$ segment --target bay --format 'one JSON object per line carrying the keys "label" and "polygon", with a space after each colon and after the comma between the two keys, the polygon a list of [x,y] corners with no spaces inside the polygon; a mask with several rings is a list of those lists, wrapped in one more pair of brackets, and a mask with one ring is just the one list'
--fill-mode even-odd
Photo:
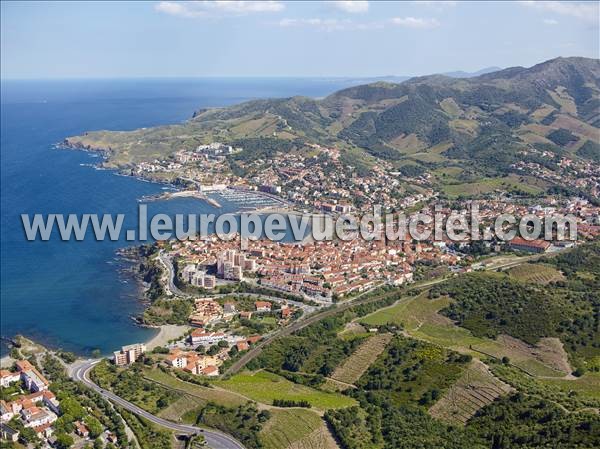
{"label": "bay", "polygon": [[[136,227],[138,198],[162,192],[164,186],[118,175],[112,171],[95,169],[97,154],[59,149],[54,146],[66,137],[97,129],[126,130],[184,121],[198,108],[228,105],[255,98],[301,95],[320,97],[353,83],[342,79],[174,79],[112,80],[2,81],[1,126],[1,225],[0,232],[1,282],[0,287],[1,335],[7,337],[22,334],[49,346],[87,355],[96,348],[107,354],[125,344],[148,340],[157,331],[136,326],[130,318],[144,309],[136,283],[122,271],[124,261],[117,257],[117,250],[131,244],[123,240],[97,242],[89,234],[83,242],[63,242],[55,238],[47,242],[26,242],[19,214],[52,213],[122,213],[126,215],[125,228]],[[150,204],[150,213],[222,213],[206,203],[192,199],[180,199]]]}

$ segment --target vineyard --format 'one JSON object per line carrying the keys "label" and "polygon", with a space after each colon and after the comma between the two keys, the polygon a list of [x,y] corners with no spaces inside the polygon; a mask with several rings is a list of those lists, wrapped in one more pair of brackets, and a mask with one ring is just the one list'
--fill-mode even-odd
{"label": "vineyard", "polygon": [[482,362],[474,360],[472,364],[438,402],[437,402],[429,409],[429,413],[435,418],[454,424],[464,425],[477,411],[492,402],[499,397],[513,391],[513,388],[495,377]]}
{"label": "vineyard", "polygon": [[334,449],[337,447],[324,422],[318,414],[312,411],[295,409],[283,410],[271,409],[272,417],[259,433],[260,439],[265,449]]}
{"label": "vineyard", "polygon": [[539,263],[535,264],[523,264],[510,269],[508,272],[511,276],[522,282],[530,282],[542,285],[545,285],[557,281],[564,280],[562,273],[555,268],[549,265]]}
{"label": "vineyard", "polygon": [[340,390],[346,389],[352,384],[358,380],[362,375],[384,350],[391,338],[391,334],[379,334],[369,338],[349,357],[340,365],[337,367],[330,377],[333,382],[329,382],[327,386]]}

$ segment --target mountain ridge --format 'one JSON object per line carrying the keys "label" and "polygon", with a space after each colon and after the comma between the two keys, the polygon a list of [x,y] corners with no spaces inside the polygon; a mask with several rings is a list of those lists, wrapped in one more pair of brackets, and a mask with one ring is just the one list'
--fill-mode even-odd
{"label": "mountain ridge", "polygon": [[[514,165],[527,159],[548,165],[540,156],[544,151],[552,155],[549,160],[556,163],[559,156],[596,160],[600,145],[600,60],[578,57],[560,57],[529,67],[512,67],[467,78],[454,78],[444,75],[415,77],[399,83],[381,81],[342,89],[322,99],[295,96],[286,98],[253,100],[225,108],[199,110],[187,123],[125,132],[101,131],[67,139],[68,144],[93,148],[110,148],[118,168],[159,155],[167,156],[182,148],[193,149],[199,144],[217,141],[235,143],[243,147],[246,139],[267,139],[283,142],[293,141],[296,147],[311,144],[338,147],[352,164],[365,167],[383,159],[399,167],[410,163],[431,170],[457,165],[466,173],[478,173],[482,176],[502,176],[511,171]],[[254,158],[249,150],[243,155],[247,159]]]}

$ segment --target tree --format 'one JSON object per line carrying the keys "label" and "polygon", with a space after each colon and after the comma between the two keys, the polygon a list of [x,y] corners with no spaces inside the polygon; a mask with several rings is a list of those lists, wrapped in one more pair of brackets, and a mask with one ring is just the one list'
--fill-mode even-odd
{"label": "tree", "polygon": [[20,430],[20,437],[27,443],[35,444],[35,443],[39,442],[39,438],[38,438],[36,433],[32,428],[28,427],[21,429]]}
{"label": "tree", "polygon": [[212,356],[217,354],[220,350],[219,346],[217,345],[213,345],[208,349],[207,354]]}
{"label": "tree", "polygon": [[222,340],[218,342],[218,347],[221,348],[225,348],[229,347],[229,345],[227,341],[223,340]]}
{"label": "tree", "polygon": [[74,440],[70,435],[61,432],[56,435],[56,444],[58,448],[63,449],[67,449],[74,445]]}
{"label": "tree", "polygon": [[88,415],[85,419],[85,423],[88,428],[90,435],[91,438],[95,438],[99,436],[102,432],[103,431],[103,427],[99,420],[94,417],[90,415]]}
{"label": "tree", "polygon": [[153,348],[152,353],[159,354],[167,354],[169,353],[169,349],[165,347],[159,346],[157,346]]}
{"label": "tree", "polygon": [[67,397],[60,401],[60,406],[61,410],[64,415],[70,415],[73,420],[77,420],[81,419],[86,415],[85,410],[77,400],[71,397]]}
{"label": "tree", "polygon": [[[69,433],[74,430],[74,425],[73,423],[75,420],[71,414],[64,411],[63,413],[56,421],[54,426],[58,432]],[[62,403],[61,406],[62,409]]]}

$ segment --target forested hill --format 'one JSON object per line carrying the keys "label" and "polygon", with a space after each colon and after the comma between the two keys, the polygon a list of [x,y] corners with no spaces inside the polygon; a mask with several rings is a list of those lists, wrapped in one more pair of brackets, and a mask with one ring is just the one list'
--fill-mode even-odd
{"label": "forested hill", "polygon": [[170,154],[176,150],[211,141],[239,141],[246,138],[267,137],[271,140],[332,145],[359,155],[372,162],[379,158],[398,164],[405,160],[431,168],[437,165],[459,164],[492,176],[507,170],[510,165],[522,159],[524,154],[546,151],[587,159],[600,159],[600,60],[573,57],[553,59],[529,68],[515,67],[468,78],[456,78],[440,75],[413,78],[399,84],[380,82],[348,88],[337,92],[321,100],[301,97],[252,101],[226,108],[198,111],[191,120],[182,125],[159,127],[119,133],[100,131],[69,139],[71,144],[95,147],[110,147],[115,154],[126,150],[129,158],[118,163],[133,162],[144,159],[146,154]]}

